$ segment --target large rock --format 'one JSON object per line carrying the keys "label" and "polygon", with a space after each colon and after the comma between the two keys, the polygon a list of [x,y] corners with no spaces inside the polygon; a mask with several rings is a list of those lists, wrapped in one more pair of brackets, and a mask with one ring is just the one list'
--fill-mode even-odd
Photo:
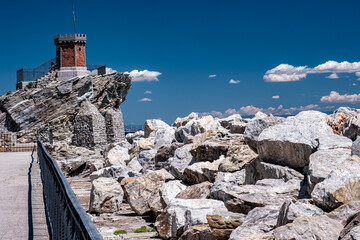
{"label": "large rock", "polygon": [[230,126],[232,122],[242,120],[242,118],[240,114],[235,114],[231,115],[225,118],[219,119],[219,121],[222,127],[227,128],[225,129],[230,129]]}
{"label": "large rock", "polygon": [[231,133],[239,133],[243,134],[244,132],[248,121],[244,119],[243,120],[239,114],[235,114],[225,118],[219,119],[219,121],[222,127],[223,127],[230,130]]}
{"label": "large rock", "polygon": [[282,118],[270,116],[269,117],[265,115],[265,117],[256,117],[254,118],[247,124],[244,132],[244,136],[247,144],[255,151],[257,151],[257,146],[258,138],[262,131],[267,128],[274,125],[281,123],[286,119]]}
{"label": "large rock", "polygon": [[360,157],[360,137],[357,137],[357,138],[353,143],[351,150],[351,154],[354,155],[356,155]]}
{"label": "large rock", "polygon": [[202,162],[207,161],[211,162],[217,160],[222,155],[226,156],[229,146],[229,144],[224,142],[223,142],[206,141],[202,143],[193,147],[190,151],[196,162]]}
{"label": "large rock", "polygon": [[165,204],[167,207],[172,199],[173,199],[180,193],[184,190],[186,189],[186,185],[184,185],[181,181],[177,180],[173,180],[175,181],[170,181],[165,183],[160,187],[159,191],[161,199],[162,202],[165,203]]}
{"label": "large rock", "polygon": [[360,191],[357,190],[360,188],[360,171],[355,171],[342,176],[335,173],[331,174],[328,178],[321,182],[317,184],[311,194],[312,198],[315,202],[318,205],[325,209],[331,210],[336,208],[347,202],[360,200]]}
{"label": "large rock", "polygon": [[162,128],[156,131],[155,134],[155,148],[159,148],[162,146],[167,146],[171,145],[171,143],[175,141],[175,129],[171,127],[167,127],[169,128]]}
{"label": "large rock", "polygon": [[[90,174],[90,178],[92,181],[101,177],[110,178],[112,178],[120,182],[123,178],[130,177],[129,175],[130,170],[125,166],[123,165],[117,165],[119,166],[114,166],[103,168]],[[130,174],[132,178],[134,175],[134,174]]]}
{"label": "large rock", "polygon": [[351,156],[351,149],[332,149],[330,150],[320,150],[310,155],[310,160],[308,174],[308,178],[310,186],[310,192],[316,184],[321,182],[330,176],[331,173],[339,175],[345,175],[353,171],[360,171],[360,162],[355,158]]}
{"label": "large rock", "polygon": [[170,171],[177,179],[183,179],[183,173],[186,167],[189,165],[193,158],[190,152],[191,148],[192,148],[192,144],[188,144],[183,146],[176,149],[174,153],[174,157],[168,159]]}
{"label": "large rock", "polygon": [[324,215],[318,216],[309,216],[299,217],[294,220],[293,223],[288,224],[275,229],[274,234],[275,239],[284,240],[292,239],[299,240],[311,240],[316,239],[337,240],[342,229],[343,229],[343,225],[339,222]]}
{"label": "large rock", "polygon": [[310,216],[321,215],[325,214],[325,212],[308,201],[304,200],[294,201],[285,201],[281,207],[277,222],[277,227],[285,225],[294,221],[297,217],[306,216]]}
{"label": "large rock", "polygon": [[246,215],[240,213],[226,212],[219,212],[221,213],[216,213],[207,215],[207,219],[210,227],[211,227],[211,232],[215,239],[220,240],[225,240],[229,239],[230,235],[234,229],[235,229],[241,225],[242,225],[245,219]]}
{"label": "large rock", "polygon": [[157,192],[159,188],[165,181],[175,179],[172,175],[165,170],[159,170],[147,174],[143,176],[136,179],[135,180],[124,185],[124,189],[126,197],[130,206],[138,215],[142,215],[152,210],[149,206],[148,201],[151,195]]}
{"label": "large rock", "polygon": [[177,128],[182,127],[180,126],[185,126],[190,120],[197,119],[199,118],[198,113],[193,112],[191,113],[186,117],[182,118],[179,118],[179,117],[174,121],[175,122],[171,125]]}
{"label": "large rock", "polygon": [[245,169],[243,169],[243,170],[232,173],[219,172],[211,189],[211,197],[214,199],[222,200],[223,201],[227,200],[227,196],[226,193],[232,191],[237,191],[239,186],[245,184]]}
{"label": "large rock", "polygon": [[333,114],[329,116],[327,120],[329,125],[332,127],[334,133],[339,134],[341,134],[353,140],[355,140],[357,135],[359,135],[360,125],[360,112],[359,110],[347,107],[341,107],[336,110],[335,110]]}
{"label": "large rock", "polygon": [[195,184],[207,181],[212,182],[214,182],[217,174],[220,163],[222,162],[224,158],[220,157],[221,158],[213,162],[198,162],[191,165],[185,168],[183,175],[183,180],[187,183],[191,184]]}
{"label": "large rock", "polygon": [[180,240],[215,240],[215,239],[212,234],[212,232],[209,226],[210,225],[203,224],[202,225],[198,225],[192,226],[186,231],[183,233],[179,239]]}
{"label": "large rock", "polygon": [[144,126],[144,137],[146,138],[150,137],[154,137],[156,136],[155,132],[161,129],[165,129],[170,127],[169,125],[162,121],[157,119],[148,119],[150,120],[146,120]]}
{"label": "large rock", "polygon": [[125,136],[124,127],[123,116],[120,108],[110,108],[105,111],[104,115],[106,127],[107,141],[109,143],[116,143],[120,142],[125,141]]}
{"label": "large rock", "polygon": [[305,176],[301,173],[297,171],[287,167],[282,166],[264,162],[260,159],[256,159],[249,164],[245,167],[246,171],[246,178],[245,180],[246,184],[254,184],[258,181],[264,179],[281,179],[285,181],[288,181],[292,179],[303,180]]}
{"label": "large rock", "polygon": [[128,149],[117,145],[109,150],[109,151],[106,155],[105,162],[106,166],[113,166],[126,165],[126,163],[130,161],[130,156],[128,153]]}
{"label": "large rock", "polygon": [[110,178],[97,178],[92,183],[92,187],[90,196],[89,211],[96,213],[109,213],[116,212],[120,210],[120,206],[122,202],[124,193],[120,184],[117,180]]}
{"label": "large rock", "polygon": [[187,230],[192,226],[207,223],[206,215],[211,214],[215,212],[227,211],[222,201],[213,200],[209,199],[180,199],[174,198],[170,203],[166,211],[158,216],[155,225],[159,233],[162,238],[173,238],[177,239]]}
{"label": "large rock", "polygon": [[175,143],[171,145],[165,145],[160,147],[157,151],[155,157],[155,165],[157,169],[166,168],[164,169],[169,170],[169,159],[171,160],[173,160],[169,158],[173,158],[176,149],[181,146],[181,144]]}
{"label": "large rock", "polygon": [[332,130],[325,122],[327,115],[323,113],[315,111],[306,111],[300,113],[294,117],[289,118],[284,122],[270,127],[266,129],[259,135],[258,140],[257,148],[260,158],[269,162],[294,168],[301,168],[309,164],[309,156],[315,151],[319,144],[318,140],[320,135],[327,135],[332,134]]}
{"label": "large rock", "polygon": [[220,164],[219,169],[220,171],[227,172],[233,172],[241,170],[246,164],[256,159],[257,158],[257,154],[247,145],[237,144],[239,145],[233,144],[231,144],[227,153],[227,156],[224,161]]}
{"label": "large rock", "polygon": [[264,179],[259,181],[254,185],[241,185],[237,187],[235,191],[226,191],[224,195],[226,207],[231,211],[236,212],[247,214],[251,210],[256,207],[260,207],[268,205],[281,205],[284,201],[288,200],[297,199],[300,190],[300,186],[301,182],[299,180],[293,179],[286,182],[280,179]]}
{"label": "large rock", "polygon": [[267,236],[271,240],[273,230],[276,226],[280,208],[281,207],[273,205],[269,205],[264,207],[258,207],[249,212],[244,221],[242,225],[236,228],[231,234],[229,240],[250,239],[264,239],[262,238],[254,238],[259,236],[263,237]]}
{"label": "large rock", "polygon": [[90,101],[85,100],[81,105],[80,109],[74,120],[74,135],[72,141],[73,145],[84,147],[91,149],[96,149],[94,148],[103,149],[107,142],[105,119],[94,105],[89,102]]}
{"label": "large rock", "polygon": [[203,182],[201,183],[186,187],[186,188],[176,195],[176,198],[185,199],[203,199],[210,198],[210,190],[212,186],[212,183],[208,182]]}
{"label": "large rock", "polygon": [[137,159],[140,164],[144,169],[148,169],[152,170],[155,169],[155,158],[157,151],[156,149],[152,149],[150,150],[146,150],[142,151],[138,154]]}
{"label": "large rock", "polygon": [[348,219],[352,217],[355,214],[359,212],[360,206],[360,201],[352,201],[347,203],[346,203],[327,214],[328,217],[335,220],[340,222],[341,224],[345,226],[348,222]]}

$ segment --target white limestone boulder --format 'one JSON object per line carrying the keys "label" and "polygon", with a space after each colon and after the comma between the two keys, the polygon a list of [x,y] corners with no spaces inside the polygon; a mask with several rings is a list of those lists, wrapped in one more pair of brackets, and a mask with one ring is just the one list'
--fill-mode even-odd
{"label": "white limestone boulder", "polygon": [[109,150],[109,151],[106,155],[105,161],[105,165],[107,166],[126,165],[126,162],[130,161],[130,156],[128,153],[128,149],[124,147],[117,145]]}
{"label": "white limestone boulder", "polygon": [[110,178],[101,178],[95,179],[92,183],[92,187],[90,196],[89,211],[95,213],[112,213],[116,212],[120,210],[120,206],[123,200],[124,193],[120,184],[117,180]]}

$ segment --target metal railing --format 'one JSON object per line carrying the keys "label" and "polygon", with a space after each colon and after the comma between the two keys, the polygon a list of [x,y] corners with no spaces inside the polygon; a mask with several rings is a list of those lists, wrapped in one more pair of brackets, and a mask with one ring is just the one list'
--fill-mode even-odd
{"label": "metal railing", "polygon": [[35,68],[24,68],[17,71],[17,83],[25,82],[34,81],[45,75],[49,72],[49,70],[56,61],[56,58],[52,58],[39,66]]}
{"label": "metal railing", "polygon": [[91,220],[78,201],[68,182],[52,156],[48,152],[39,138],[38,139],[37,145],[38,149],[38,160],[40,165],[42,182],[43,182],[44,201],[50,237],[55,240],[60,239],[76,239],[97,240],[103,239]]}

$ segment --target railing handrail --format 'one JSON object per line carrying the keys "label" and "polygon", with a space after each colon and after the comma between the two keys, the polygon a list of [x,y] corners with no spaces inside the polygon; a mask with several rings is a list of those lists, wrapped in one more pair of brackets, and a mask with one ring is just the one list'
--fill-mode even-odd
{"label": "railing handrail", "polygon": [[[66,202],[66,206],[71,214],[74,222],[81,231],[82,239],[101,240],[103,239],[91,220],[83,208],[80,204],[73,192],[70,185],[60,169],[54,158],[50,155],[39,138],[37,139],[38,147],[38,154],[45,154],[44,160],[46,160],[52,171],[60,187],[60,189],[64,195],[64,198]],[[45,201],[45,206],[47,212],[49,211],[46,200]],[[51,219],[49,219],[50,228],[54,228],[51,223]],[[39,155],[39,161],[43,160]],[[85,232],[83,231],[83,227],[85,228]],[[46,181],[46,178],[41,180]],[[40,161],[40,168],[42,165]],[[47,213],[47,217],[50,215]],[[46,198],[46,194],[44,191],[45,196]],[[43,169],[40,170],[43,171]]]}

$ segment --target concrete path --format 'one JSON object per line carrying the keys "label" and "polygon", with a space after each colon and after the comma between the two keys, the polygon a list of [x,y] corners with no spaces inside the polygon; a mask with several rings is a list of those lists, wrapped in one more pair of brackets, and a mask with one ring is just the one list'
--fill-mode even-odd
{"label": "concrete path", "polygon": [[29,175],[28,175],[31,162],[31,153],[27,152],[25,153],[0,153],[0,240],[6,240],[10,239],[15,240],[19,239],[23,240],[29,238]]}

